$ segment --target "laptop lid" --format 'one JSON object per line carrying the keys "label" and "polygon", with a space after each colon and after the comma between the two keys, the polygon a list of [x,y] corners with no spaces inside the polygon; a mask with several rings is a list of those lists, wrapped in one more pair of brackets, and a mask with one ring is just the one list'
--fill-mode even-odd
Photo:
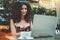
{"label": "laptop lid", "polygon": [[55,32],[57,25],[57,17],[56,16],[52,16],[40,15],[35,14],[33,20],[32,31],[31,35],[32,37],[36,37],[47,36],[55,36]]}

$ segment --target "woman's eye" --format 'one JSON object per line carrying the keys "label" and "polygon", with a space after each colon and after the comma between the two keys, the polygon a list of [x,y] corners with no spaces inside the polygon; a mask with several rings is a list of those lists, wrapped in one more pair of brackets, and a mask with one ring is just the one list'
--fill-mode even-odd
{"label": "woman's eye", "polygon": [[23,9],[22,7],[21,10]]}
{"label": "woman's eye", "polygon": [[27,9],[26,7],[25,9]]}
{"label": "woman's eye", "polygon": [[27,10],[27,8],[21,8],[22,11],[24,9]]}

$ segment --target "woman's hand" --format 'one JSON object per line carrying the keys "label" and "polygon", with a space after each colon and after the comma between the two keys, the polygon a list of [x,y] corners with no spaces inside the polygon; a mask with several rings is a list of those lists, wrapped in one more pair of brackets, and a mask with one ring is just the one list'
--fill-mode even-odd
{"label": "woman's hand", "polygon": [[20,32],[19,32],[15,34],[17,38],[19,35],[20,37]]}

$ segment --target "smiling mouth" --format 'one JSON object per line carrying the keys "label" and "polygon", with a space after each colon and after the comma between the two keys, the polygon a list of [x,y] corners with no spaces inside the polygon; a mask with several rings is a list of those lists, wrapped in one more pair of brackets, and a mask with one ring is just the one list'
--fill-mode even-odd
{"label": "smiling mouth", "polygon": [[22,12],[22,14],[27,14],[24,12]]}

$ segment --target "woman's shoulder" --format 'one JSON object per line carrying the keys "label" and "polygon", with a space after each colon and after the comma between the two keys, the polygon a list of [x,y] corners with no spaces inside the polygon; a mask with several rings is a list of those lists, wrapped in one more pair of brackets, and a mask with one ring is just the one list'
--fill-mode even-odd
{"label": "woman's shoulder", "polygon": [[29,22],[32,22],[32,19],[30,19]]}
{"label": "woman's shoulder", "polygon": [[29,20],[30,25],[32,22],[32,20]]}
{"label": "woman's shoulder", "polygon": [[19,27],[21,26],[17,23],[14,23],[15,27]]}

